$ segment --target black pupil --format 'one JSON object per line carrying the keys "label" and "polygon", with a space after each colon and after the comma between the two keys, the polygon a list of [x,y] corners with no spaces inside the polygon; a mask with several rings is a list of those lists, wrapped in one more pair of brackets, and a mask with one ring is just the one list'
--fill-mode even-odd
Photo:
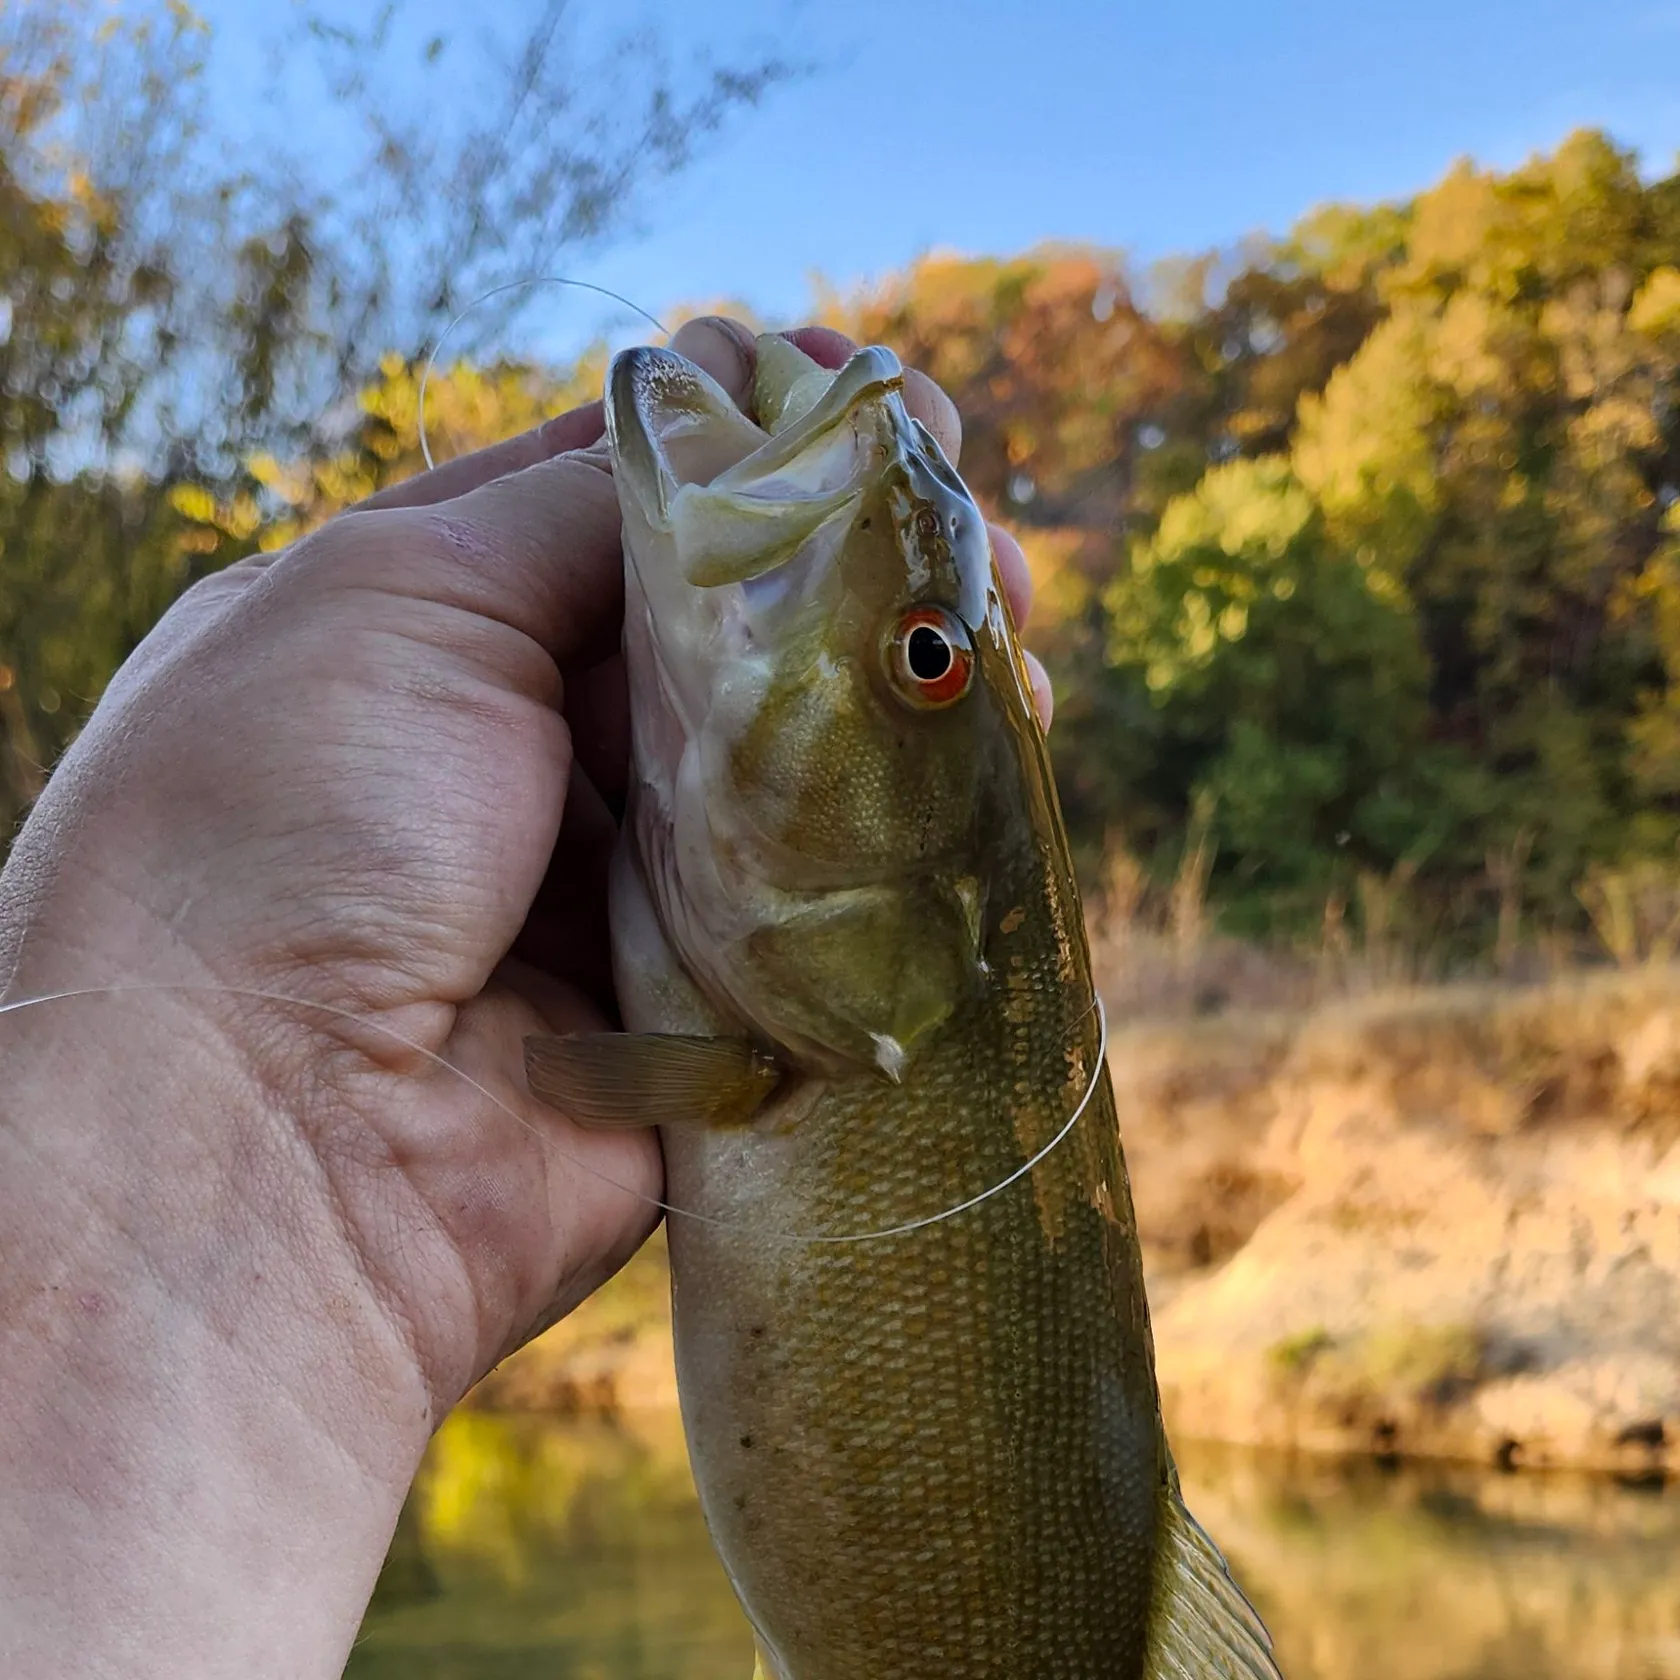
{"label": "black pupil", "polygon": [[918,625],[910,633],[906,647],[907,662],[912,675],[920,682],[934,682],[944,677],[950,669],[953,661],[952,649],[944,636],[938,631],[926,625]]}

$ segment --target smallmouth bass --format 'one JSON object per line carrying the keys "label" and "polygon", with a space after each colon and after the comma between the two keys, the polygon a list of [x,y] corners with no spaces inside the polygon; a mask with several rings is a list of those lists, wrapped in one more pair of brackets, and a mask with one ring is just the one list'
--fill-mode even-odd
{"label": "smallmouth bass", "polygon": [[624,521],[633,786],[612,883],[615,970],[626,1031],[529,1043],[531,1090],[588,1125],[660,1124],[672,1206],[670,1238],[679,1389],[696,1480],[710,1530],[756,1635],[763,1680],[1278,1680],[1266,1632],[1183,1505],[1161,1421],[1139,1248],[1076,886],[1042,732],[979,509],[934,439],[904,408],[902,369],[888,350],[866,348],[836,374],[766,337],[751,418],[700,369],[666,350],[625,351],[608,374],[608,433]]}

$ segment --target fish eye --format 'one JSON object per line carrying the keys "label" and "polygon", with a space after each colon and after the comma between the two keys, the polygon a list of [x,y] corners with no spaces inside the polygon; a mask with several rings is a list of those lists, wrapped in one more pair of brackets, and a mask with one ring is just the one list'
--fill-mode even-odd
{"label": "fish eye", "polygon": [[924,606],[911,609],[896,622],[888,647],[888,669],[896,694],[917,709],[938,709],[952,704],[967,692],[972,679],[974,658],[968,632],[959,619],[942,607]]}

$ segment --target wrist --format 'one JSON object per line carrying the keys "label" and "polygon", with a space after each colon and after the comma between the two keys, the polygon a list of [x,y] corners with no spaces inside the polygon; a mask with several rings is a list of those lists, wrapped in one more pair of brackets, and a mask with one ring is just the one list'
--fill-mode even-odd
{"label": "wrist", "polygon": [[215,1018],[181,995],[128,993],[56,1001],[0,1016],[0,1415],[0,1670],[8,1674],[338,1674],[432,1420],[426,1386],[400,1328],[360,1269],[305,1140],[236,1053]]}

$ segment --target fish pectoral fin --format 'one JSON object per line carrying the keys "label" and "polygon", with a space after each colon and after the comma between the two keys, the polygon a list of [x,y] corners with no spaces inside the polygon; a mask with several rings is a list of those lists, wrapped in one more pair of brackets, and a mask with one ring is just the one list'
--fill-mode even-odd
{"label": "fish pectoral fin", "polygon": [[601,1032],[525,1039],[525,1063],[530,1093],[585,1127],[611,1129],[677,1124],[725,1127],[745,1123],[777,1085],[781,1075],[775,1060],[747,1039]]}
{"label": "fish pectoral fin", "polygon": [[1143,1680],[1282,1680],[1266,1628],[1232,1577],[1219,1550],[1182,1503],[1175,1473],[1163,1505],[1161,1539]]}

